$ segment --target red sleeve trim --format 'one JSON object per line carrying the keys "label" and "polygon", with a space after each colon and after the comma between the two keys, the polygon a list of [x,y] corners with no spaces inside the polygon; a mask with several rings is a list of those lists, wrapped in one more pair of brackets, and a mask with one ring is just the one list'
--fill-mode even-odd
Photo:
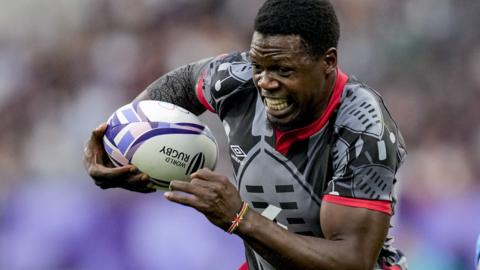
{"label": "red sleeve trim", "polygon": [[402,270],[400,266],[396,265],[392,266],[385,266],[384,265],[383,270]]}
{"label": "red sleeve trim", "polygon": [[392,209],[392,205],[390,201],[380,200],[371,200],[352,198],[345,197],[333,195],[323,195],[323,201],[325,201],[336,204],[347,206],[360,208],[364,208],[385,213],[391,216],[393,212]]}
{"label": "red sleeve trim", "polygon": [[245,262],[237,269],[240,270],[249,270],[249,268],[247,262]]}
{"label": "red sleeve trim", "polygon": [[196,94],[198,99],[203,106],[208,110],[214,113],[215,113],[215,111],[213,107],[208,103],[205,97],[203,92],[204,82],[205,72],[201,72],[203,73],[199,76],[196,87]]}

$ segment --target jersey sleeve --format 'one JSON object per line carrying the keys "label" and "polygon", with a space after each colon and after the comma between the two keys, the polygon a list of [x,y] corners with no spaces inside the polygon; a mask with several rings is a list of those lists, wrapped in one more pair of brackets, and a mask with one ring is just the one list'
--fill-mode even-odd
{"label": "jersey sleeve", "polygon": [[395,199],[393,191],[396,181],[395,174],[402,163],[406,154],[404,141],[396,125],[384,105],[379,95],[373,91],[357,84],[345,90],[336,120],[332,153],[333,176],[328,185],[323,200],[329,202],[348,206],[365,208],[393,215],[393,206]]}
{"label": "jersey sleeve", "polygon": [[202,103],[204,107],[210,111],[221,115],[224,108],[225,101],[237,92],[242,90],[242,85],[251,80],[252,76],[252,69],[251,65],[247,59],[246,53],[232,53],[218,56],[212,59],[197,75],[195,89],[198,100]]}

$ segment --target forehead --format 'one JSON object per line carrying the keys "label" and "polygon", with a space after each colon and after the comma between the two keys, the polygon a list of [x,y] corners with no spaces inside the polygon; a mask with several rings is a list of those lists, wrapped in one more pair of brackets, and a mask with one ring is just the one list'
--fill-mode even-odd
{"label": "forehead", "polygon": [[253,57],[286,57],[290,56],[307,55],[306,50],[302,43],[301,39],[299,35],[265,35],[258,32],[254,32],[251,43],[250,50],[250,55]]}

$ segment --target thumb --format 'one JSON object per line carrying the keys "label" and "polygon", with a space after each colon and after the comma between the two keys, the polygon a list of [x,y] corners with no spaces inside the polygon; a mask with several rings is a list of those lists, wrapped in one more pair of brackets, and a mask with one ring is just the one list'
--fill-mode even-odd
{"label": "thumb", "polygon": [[102,159],[103,161],[103,154],[104,150],[103,145],[103,136],[107,127],[107,123],[102,123],[94,130],[93,130],[84,150],[84,159],[86,164],[99,163],[103,164]]}
{"label": "thumb", "polygon": [[99,138],[101,138],[104,134],[108,126],[107,123],[101,123],[98,127],[97,126],[93,132],[92,131],[92,136]]}

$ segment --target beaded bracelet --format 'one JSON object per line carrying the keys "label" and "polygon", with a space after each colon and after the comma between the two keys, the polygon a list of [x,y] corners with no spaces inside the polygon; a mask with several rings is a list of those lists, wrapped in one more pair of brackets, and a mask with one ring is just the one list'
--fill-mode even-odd
{"label": "beaded bracelet", "polygon": [[243,202],[242,206],[239,212],[240,213],[237,213],[233,221],[232,219],[232,223],[231,225],[227,231],[230,235],[231,234],[236,230],[244,216],[248,211],[249,207],[248,203],[244,202]]}

